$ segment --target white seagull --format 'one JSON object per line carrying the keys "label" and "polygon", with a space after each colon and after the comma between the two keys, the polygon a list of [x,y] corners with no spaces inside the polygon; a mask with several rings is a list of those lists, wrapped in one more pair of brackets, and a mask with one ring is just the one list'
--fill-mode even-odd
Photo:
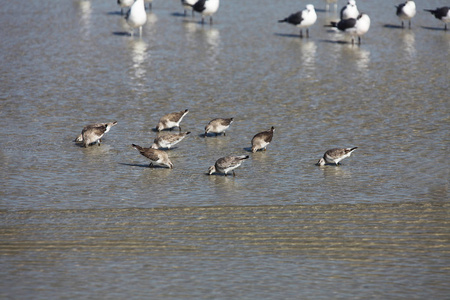
{"label": "white seagull", "polygon": [[362,12],[356,19],[352,18],[342,20],[338,22],[331,22],[331,25],[325,25],[328,27],[335,27],[344,32],[348,34],[352,37],[352,45],[354,44],[354,40],[357,35],[358,39],[358,44],[361,44],[361,36],[365,34],[369,30],[370,26],[370,19],[368,15]]}
{"label": "white seagull", "polygon": [[219,7],[219,0],[199,0],[193,5],[192,6],[193,10],[197,12],[202,14],[202,24],[204,24],[204,17],[210,16],[210,24],[214,23],[213,22],[212,15],[217,12],[217,11]]}
{"label": "white seagull", "polygon": [[326,164],[333,164],[337,165],[341,164],[339,162],[345,158],[350,156],[354,150],[358,148],[359,147],[355,147],[351,148],[334,148],[326,151],[323,156],[317,163],[316,165],[320,166],[324,166]]}
{"label": "white seagull", "polygon": [[445,30],[447,30],[447,23],[449,23],[450,21],[450,10],[448,6],[444,6],[446,7],[437,8],[434,10],[425,9],[425,11],[427,11],[434,15],[435,17],[445,23]]}
{"label": "white seagull", "polygon": [[300,37],[302,38],[303,36],[302,29],[306,27],[306,37],[309,37],[309,30],[308,28],[315,23],[317,19],[317,15],[315,11],[314,7],[312,4],[308,4],[304,10],[297,12],[282,20],[277,21],[281,23],[285,22],[294,25],[299,28],[300,28]]}
{"label": "white seagull", "polygon": [[355,19],[358,17],[359,13],[358,9],[357,8],[355,0],[349,0],[347,4],[341,9],[340,14],[340,19],[343,20],[352,18]]}
{"label": "white seagull", "polygon": [[408,21],[409,23],[409,28],[411,28],[411,20],[416,14],[416,7],[415,2],[411,0],[407,0],[407,1],[395,7],[397,8],[396,14],[399,18],[401,20],[402,28],[404,28],[404,21]]}
{"label": "white seagull", "polygon": [[192,17],[194,17],[194,12],[193,5],[198,1],[196,0],[181,0],[181,3],[184,9],[184,15],[185,17],[187,15],[187,11],[188,9],[192,10]]}
{"label": "white seagull", "polygon": [[132,27],[132,37],[134,33],[134,28],[139,28],[139,36],[142,36],[142,27],[147,21],[147,14],[145,10],[144,0],[136,0],[132,6],[131,7],[126,16],[126,20],[128,24]]}
{"label": "white seagull", "polygon": [[210,176],[214,173],[220,173],[225,174],[226,177],[229,171],[232,171],[234,177],[236,175],[235,174],[234,170],[242,164],[243,160],[247,159],[250,157],[247,155],[243,155],[241,156],[229,156],[223,157],[217,160],[214,165],[209,168],[208,173]]}

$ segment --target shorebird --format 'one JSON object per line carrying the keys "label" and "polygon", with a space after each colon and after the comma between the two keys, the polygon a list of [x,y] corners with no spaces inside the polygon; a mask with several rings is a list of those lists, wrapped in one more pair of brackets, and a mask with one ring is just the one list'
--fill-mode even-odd
{"label": "shorebird", "polygon": [[450,10],[448,6],[444,6],[446,7],[436,8],[435,10],[425,9],[424,10],[429,12],[433,15],[438,19],[442,21],[445,25],[444,29],[447,30],[447,23],[449,23],[450,21]]}
{"label": "shorebird", "polygon": [[188,15],[187,14],[187,10],[190,9],[192,12],[192,17],[194,17],[194,12],[193,5],[198,1],[196,0],[181,0],[181,3],[184,9],[184,16]]}
{"label": "shorebird", "polygon": [[180,112],[176,112],[167,114],[160,118],[158,125],[157,124],[156,129],[158,132],[164,130],[164,129],[168,129],[172,130],[173,128],[178,127],[181,132],[181,130],[180,123],[184,117],[189,111],[188,109],[185,110]]}
{"label": "shorebird", "polygon": [[338,22],[331,22],[331,25],[326,25],[326,27],[335,27],[344,32],[348,34],[352,37],[352,45],[354,44],[354,40],[357,35],[358,39],[358,44],[361,44],[361,36],[365,34],[369,30],[370,26],[370,19],[368,15],[363,13],[358,16],[357,20],[352,18],[341,20]]}
{"label": "shorebird", "polygon": [[75,142],[82,143],[83,143],[84,147],[88,147],[90,145],[96,142],[99,146],[101,142],[101,139],[105,133],[107,133],[111,128],[113,126],[117,124],[117,121],[113,121],[115,122],[101,123],[91,124],[84,127],[81,133],[75,140]]}
{"label": "shorebird", "polygon": [[400,19],[401,20],[402,28],[404,28],[404,21],[406,21],[407,20],[409,24],[409,28],[411,28],[411,20],[416,14],[416,7],[415,2],[411,0],[407,0],[407,1],[395,7],[397,8],[396,14]]}
{"label": "shorebird", "polygon": [[151,148],[145,148],[138,145],[132,144],[132,146],[140,152],[140,154],[151,160],[149,167],[153,167],[154,165],[163,166],[167,167],[171,169],[173,168],[173,165],[165,151]]}
{"label": "shorebird", "polygon": [[205,133],[204,137],[207,137],[207,134],[211,132],[215,134],[215,136],[216,136],[221,133],[225,134],[225,130],[227,130],[233,121],[233,118],[229,118],[225,119],[221,118],[215,118],[208,123],[205,128]]}
{"label": "shorebird", "polygon": [[217,12],[217,11],[219,7],[219,0],[199,0],[193,5],[192,6],[193,10],[197,12],[202,14],[202,24],[204,24],[204,17],[210,16],[210,24],[214,23],[213,22],[212,15]]}
{"label": "shorebird", "polygon": [[281,23],[285,22],[294,25],[299,28],[300,28],[300,36],[302,39],[303,35],[302,29],[306,27],[306,37],[309,37],[309,27],[315,23],[317,19],[317,15],[315,11],[314,7],[312,4],[308,4],[307,6],[306,4],[306,9],[297,12],[282,20],[277,21]]}
{"label": "shorebird", "polygon": [[133,6],[134,0],[117,0],[117,4],[120,6],[121,10],[121,15],[123,15],[123,9],[127,7],[130,7],[132,4]]}
{"label": "shorebird", "polygon": [[358,9],[357,8],[355,0],[349,0],[345,6],[341,9],[340,14],[340,19],[343,20],[352,18],[355,19],[358,17],[359,13]]}
{"label": "shorebird", "polygon": [[182,133],[177,133],[171,134],[173,133],[161,135],[154,139],[154,143],[150,147],[154,149],[165,148],[169,149],[176,144],[182,141],[190,132],[186,132]]}
{"label": "shorebird", "polygon": [[225,174],[226,177],[229,171],[232,171],[234,177],[236,175],[235,174],[234,170],[242,164],[243,160],[247,159],[250,157],[247,155],[244,155],[240,156],[228,156],[220,158],[215,162],[215,165],[211,166],[208,171],[208,174],[211,175],[214,173],[220,173]]}
{"label": "shorebird", "polygon": [[251,141],[252,147],[251,151],[254,153],[259,150],[262,149],[266,150],[266,148],[270,143],[271,142],[273,137],[274,128],[272,125],[271,129],[259,133],[254,136]]}
{"label": "shorebird", "polygon": [[125,17],[127,22],[132,28],[132,37],[134,34],[134,28],[139,28],[139,35],[141,38],[142,34],[142,27],[147,21],[147,14],[145,10],[144,0],[136,0],[133,4]]}
{"label": "shorebird", "polygon": [[341,164],[339,162],[345,158],[350,156],[354,150],[358,148],[359,147],[355,147],[351,148],[334,148],[326,151],[323,156],[317,163],[316,165],[320,166],[324,166],[326,164],[333,164],[337,165]]}

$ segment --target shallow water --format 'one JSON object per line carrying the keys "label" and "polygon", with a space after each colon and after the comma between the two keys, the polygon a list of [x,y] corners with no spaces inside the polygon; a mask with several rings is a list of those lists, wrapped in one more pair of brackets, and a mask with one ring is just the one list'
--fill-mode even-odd
{"label": "shallow water", "polygon": [[[310,30],[310,39],[299,39],[297,27],[275,22],[303,7],[287,1],[223,1],[212,26],[198,24],[199,18],[183,17],[179,1],[155,1],[142,37],[131,37],[114,1],[73,1],[61,2],[48,1],[4,2],[0,20],[1,43],[0,108],[2,123],[0,150],[0,245],[2,270],[0,295],[4,298],[125,298],[251,298],[445,298],[448,294],[450,248],[448,190],[449,118],[448,83],[450,33],[443,30],[443,24],[421,9],[442,6],[438,1],[415,1],[418,8],[412,30],[399,28],[393,3],[358,3],[358,7],[370,15],[372,23],[360,46],[351,46],[348,37],[322,27],[338,17],[337,13],[323,11],[325,0],[314,3],[318,11],[318,21]],[[132,143],[149,147],[156,135],[153,129],[163,114],[188,108],[190,112],[180,125],[193,133],[168,152],[175,169],[148,168],[149,161],[131,147]],[[102,145],[83,149],[72,142],[86,123],[119,121],[104,138]],[[207,168],[222,156],[247,154],[251,157],[231,176],[206,176]],[[339,166],[318,167],[314,164],[328,148],[356,146],[360,147]],[[225,136],[202,138],[204,126],[214,117],[235,117]],[[253,134],[276,126],[273,141],[265,152],[247,153]]]}

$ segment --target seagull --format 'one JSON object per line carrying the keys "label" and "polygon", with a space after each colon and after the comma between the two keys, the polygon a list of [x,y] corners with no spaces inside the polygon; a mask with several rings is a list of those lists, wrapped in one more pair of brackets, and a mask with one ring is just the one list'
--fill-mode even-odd
{"label": "seagull", "polygon": [[351,148],[334,148],[326,151],[323,156],[317,163],[316,165],[320,166],[324,166],[326,164],[333,164],[337,165],[341,164],[339,162],[345,158],[350,156],[354,150],[358,148],[359,147],[355,147]]}
{"label": "seagull", "polygon": [[207,134],[211,132],[215,134],[215,136],[216,136],[222,132],[225,136],[225,130],[227,130],[233,121],[233,118],[224,119],[222,118],[217,118],[212,120],[206,125],[205,129],[205,133],[204,137],[207,137]]}
{"label": "seagull", "polygon": [[411,20],[416,14],[416,7],[415,2],[411,0],[407,0],[407,1],[395,7],[397,8],[396,14],[400,19],[401,20],[402,28],[404,28],[404,21],[408,20],[409,24],[409,28],[411,28]]}
{"label": "seagull", "polygon": [[158,137],[154,139],[154,142],[151,147],[152,148],[154,149],[165,148],[169,149],[176,144],[182,141],[190,132],[189,131],[187,132],[181,133],[167,134],[159,136]]}
{"label": "seagull", "polygon": [[156,129],[158,132],[166,129],[173,129],[174,127],[178,127],[181,132],[181,130],[180,123],[184,117],[189,111],[187,108],[185,111],[170,113],[161,117],[157,126],[156,125]]}
{"label": "seagull", "polygon": [[202,24],[204,24],[204,17],[209,15],[210,19],[210,24],[214,23],[213,22],[212,15],[217,12],[217,11],[219,7],[219,0],[198,0],[192,7],[193,10],[202,14]]}
{"label": "seagull", "polygon": [[123,15],[123,9],[127,7],[130,7],[132,4],[133,6],[134,0],[117,0],[117,4],[121,7],[121,15]]}
{"label": "seagull", "polygon": [[266,148],[270,143],[271,142],[273,137],[274,127],[272,126],[269,130],[261,132],[257,134],[253,137],[251,142],[252,146],[252,152],[254,153],[259,150],[262,149],[266,150]]}
{"label": "seagull", "polygon": [[335,27],[342,31],[351,35],[352,39],[352,46],[354,43],[354,39],[356,35],[358,38],[358,44],[361,44],[361,36],[365,34],[370,28],[370,19],[368,15],[364,13],[361,13],[356,20],[353,18],[341,20],[338,22],[331,22],[331,25],[326,25],[326,27]]}
{"label": "seagull", "polygon": [[308,4],[304,10],[297,12],[282,20],[277,21],[280,23],[286,22],[300,28],[300,37],[302,38],[303,36],[302,29],[306,27],[306,37],[309,37],[309,30],[308,28],[315,23],[317,19],[317,15],[315,11],[314,7],[312,4]]}
{"label": "seagull", "polygon": [[84,147],[88,147],[90,145],[96,142],[99,146],[101,142],[101,139],[105,133],[107,133],[111,128],[113,126],[117,124],[117,121],[113,121],[115,122],[101,123],[91,124],[84,127],[81,133],[75,140],[75,142],[79,143],[83,143]]}
{"label": "seagull", "polygon": [[166,152],[164,151],[151,148],[144,148],[138,145],[132,144],[132,146],[140,152],[140,154],[146,157],[151,160],[149,167],[153,167],[154,165],[163,166],[167,167],[171,169],[173,168],[173,165],[168,156]]}
{"label": "seagull", "polygon": [[184,16],[188,15],[187,14],[187,10],[190,9],[192,10],[192,17],[194,17],[194,12],[193,5],[198,1],[196,0],[181,0],[181,3],[184,9]]}
{"label": "seagull", "polygon": [[126,18],[127,23],[133,28],[132,35],[133,37],[134,32],[134,28],[139,28],[139,35],[141,38],[142,34],[142,27],[147,21],[147,14],[145,10],[144,0],[136,0],[133,5],[132,5],[125,18]]}
{"label": "seagull", "polygon": [[329,11],[329,4],[334,3],[334,7],[336,11],[337,7],[337,0],[325,0],[326,4],[325,10],[328,11]]}
{"label": "seagull", "polygon": [[435,16],[435,17],[445,23],[445,30],[447,30],[447,23],[449,23],[450,21],[450,10],[448,6],[444,6],[446,7],[437,8],[434,10],[424,9],[424,10],[429,12]]}
{"label": "seagull", "polygon": [[214,173],[220,173],[225,174],[226,177],[229,171],[232,171],[234,177],[236,175],[235,174],[234,170],[242,164],[243,160],[247,159],[250,157],[247,155],[244,155],[240,156],[228,156],[220,158],[215,162],[215,165],[211,166],[208,171],[208,174],[211,175]]}
{"label": "seagull", "polygon": [[357,8],[355,0],[349,0],[347,4],[341,9],[340,14],[340,19],[343,20],[352,18],[355,19],[358,17],[359,13],[358,9]]}

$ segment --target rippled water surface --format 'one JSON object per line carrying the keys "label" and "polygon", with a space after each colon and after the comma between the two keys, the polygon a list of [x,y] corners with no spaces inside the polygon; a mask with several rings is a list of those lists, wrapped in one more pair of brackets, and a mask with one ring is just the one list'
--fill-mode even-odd
{"label": "rippled water surface", "polygon": [[[323,26],[338,18],[335,11],[325,12],[325,1],[313,0],[319,19],[310,30],[310,39],[300,39],[298,28],[276,22],[306,5],[285,0],[222,1],[212,26],[199,24],[200,17],[184,17],[179,0],[155,0],[141,37],[132,37],[115,1],[30,1],[3,2],[0,14],[0,115],[2,122],[0,149],[0,296],[7,299],[96,298],[220,298],[239,299],[422,298],[445,299],[450,293],[449,161],[449,76],[450,30],[423,9],[446,5],[438,1],[415,1],[418,8],[410,29],[400,29],[393,1],[358,1],[358,8],[371,16],[371,30],[362,38],[362,46],[352,46],[348,37]],[[134,143],[149,147],[157,133],[153,130],[162,114],[190,109],[181,126],[192,134],[168,152],[175,169],[148,168],[149,161],[130,146]],[[117,120],[119,124],[104,136],[102,145],[82,149],[72,142],[86,124]],[[250,154],[234,176],[206,176],[208,167],[220,156]],[[314,165],[328,148],[359,146],[339,167]],[[217,117],[235,118],[225,136],[202,138],[207,121]],[[248,153],[252,136],[274,125],[274,139],[265,152]]]}

